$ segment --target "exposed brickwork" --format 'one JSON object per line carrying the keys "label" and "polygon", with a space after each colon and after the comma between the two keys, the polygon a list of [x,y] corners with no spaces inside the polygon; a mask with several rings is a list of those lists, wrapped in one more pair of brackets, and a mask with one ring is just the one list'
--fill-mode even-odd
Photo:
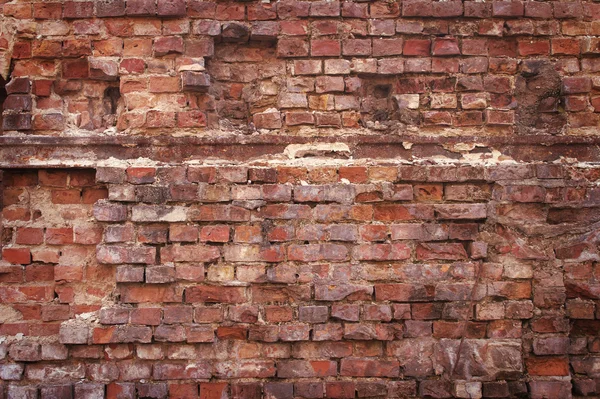
{"label": "exposed brickwork", "polygon": [[0,399],[106,399],[509,398],[555,399],[600,397],[600,291],[599,287],[600,157],[600,3],[593,1],[390,1],[0,0]]}
{"label": "exposed brickwork", "polygon": [[56,169],[16,170],[4,172],[2,267],[0,271],[1,334],[7,338],[0,346],[0,392],[10,398],[49,397],[260,398],[447,397],[564,397],[595,394],[598,298],[596,281],[598,200],[597,169],[538,164],[428,166],[366,165],[349,163],[312,166],[252,166],[102,167],[95,170]]}
{"label": "exposed brickwork", "polygon": [[451,128],[455,134],[475,129],[484,134],[589,133],[598,128],[600,105],[599,61],[600,4],[589,1],[556,2],[518,1],[457,1],[443,2],[424,0],[357,2],[347,1],[214,2],[193,0],[161,1],[131,0],[32,2],[17,0],[0,5],[7,25],[15,27],[1,31],[0,42],[3,75],[11,74],[3,124],[5,131],[53,134],[66,130],[99,132],[109,128],[139,134],[158,134],[172,129],[239,128],[245,131],[281,129],[292,132],[308,127],[324,130],[328,128],[413,129],[428,132]]}

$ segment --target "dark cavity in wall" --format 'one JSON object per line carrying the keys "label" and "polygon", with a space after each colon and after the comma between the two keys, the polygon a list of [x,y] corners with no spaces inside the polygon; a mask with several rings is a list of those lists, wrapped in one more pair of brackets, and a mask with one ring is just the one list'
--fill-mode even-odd
{"label": "dark cavity in wall", "polygon": [[517,106],[516,111],[516,131],[521,134],[529,134],[537,130],[552,134],[559,134],[567,125],[567,116],[560,101],[561,93],[561,75],[557,72],[555,64],[547,60],[529,60],[522,63],[520,75],[517,75],[515,83],[515,98]]}
{"label": "dark cavity in wall", "polygon": [[104,92],[103,102],[104,110],[104,122],[105,126],[112,126],[116,125],[117,118],[118,112],[119,101],[121,98],[119,87],[107,87]]}
{"label": "dark cavity in wall", "polygon": [[[255,41],[240,43],[232,39],[224,37],[222,42],[216,44],[214,58],[207,59],[206,68],[213,80],[207,94],[201,93],[194,98],[199,109],[208,114],[209,124],[213,124],[219,120],[241,128],[246,127],[251,120],[251,115],[272,108],[278,108],[278,93],[283,92],[299,93],[305,92],[304,77],[285,77],[286,67],[285,61],[277,59],[275,44],[267,41],[261,42]],[[232,34],[239,28],[232,28]]]}
{"label": "dark cavity in wall", "polygon": [[6,81],[1,77],[0,78],[0,132],[4,129],[2,128],[3,124],[3,119],[4,103],[7,97],[7,93],[5,85],[6,85]]}

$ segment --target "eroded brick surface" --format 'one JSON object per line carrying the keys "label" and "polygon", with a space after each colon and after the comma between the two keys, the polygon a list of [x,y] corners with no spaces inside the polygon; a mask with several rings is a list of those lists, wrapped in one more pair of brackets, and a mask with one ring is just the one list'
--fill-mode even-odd
{"label": "eroded brick surface", "polygon": [[0,209],[0,399],[233,398],[569,398],[600,397],[600,325],[598,269],[600,77],[600,4],[593,1],[394,1],[0,0],[0,103]]}
{"label": "eroded brick surface", "polygon": [[444,2],[421,0],[360,2],[346,1],[213,2],[193,0],[161,1],[131,0],[30,2],[17,0],[3,3],[2,10],[8,27],[0,33],[0,67],[11,88],[4,106],[3,130],[57,135],[66,130],[102,132],[110,128],[137,134],[169,133],[171,129],[232,129],[295,132],[307,127],[322,130],[336,128],[385,130],[418,128],[426,133],[448,128],[488,134],[589,133],[598,128],[600,105],[598,70],[600,6],[595,2],[478,1]]}
{"label": "eroded brick surface", "polygon": [[[438,166],[366,166],[346,161],[344,166],[268,167],[254,165],[77,169],[6,170],[3,175],[3,231],[0,290],[2,301],[1,392],[9,397],[159,397],[441,397],[564,397],[596,394],[597,310],[597,199],[596,169],[558,166],[551,173],[545,165],[481,166],[455,165],[452,176],[440,178]],[[176,176],[189,194],[182,198],[163,176]],[[148,191],[164,191],[164,195],[147,197]],[[88,202],[85,192],[99,192]]]}

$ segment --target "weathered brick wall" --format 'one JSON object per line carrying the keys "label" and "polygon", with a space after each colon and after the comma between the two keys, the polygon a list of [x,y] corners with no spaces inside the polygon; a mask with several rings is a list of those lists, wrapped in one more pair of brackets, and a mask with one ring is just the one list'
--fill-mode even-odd
{"label": "weathered brick wall", "polygon": [[3,342],[0,346],[2,393],[11,398],[52,398],[90,398],[132,398],[223,398],[282,398],[427,397],[442,398],[495,397],[567,398],[571,394],[596,394],[598,330],[597,233],[598,169],[544,164],[515,164],[508,166],[371,166],[346,162],[308,166],[196,166],[77,169],[8,170],[4,174],[3,247],[0,292]]}
{"label": "weathered brick wall", "polygon": [[506,1],[493,2],[412,0],[363,2],[345,1],[215,2],[195,0],[119,0],[50,2],[17,0],[4,4],[3,30],[0,39],[1,70],[4,77],[11,70],[10,96],[5,106],[4,129],[50,134],[72,130],[103,131],[110,128],[133,133],[156,134],[175,127],[182,129],[225,126],[251,132],[255,129],[300,131],[304,128],[361,128],[437,131],[443,128],[456,135],[477,129],[478,134],[544,133],[559,134],[587,133],[598,127],[600,104],[598,72],[600,68],[600,4],[592,2]]}
{"label": "weathered brick wall", "polygon": [[600,208],[600,3],[591,1],[254,1],[144,0],[52,1],[0,0],[0,98],[0,234],[0,399],[104,399],[143,398],[228,399],[375,398],[545,398],[600,397],[600,273],[598,269]]}

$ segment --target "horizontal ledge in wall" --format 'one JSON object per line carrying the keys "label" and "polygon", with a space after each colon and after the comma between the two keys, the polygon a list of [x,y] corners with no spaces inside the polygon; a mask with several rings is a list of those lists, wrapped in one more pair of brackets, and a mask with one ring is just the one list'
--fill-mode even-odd
{"label": "horizontal ledge in wall", "polygon": [[256,158],[283,154],[286,147],[291,144],[343,143],[348,146],[352,159],[389,159],[394,158],[413,160],[435,156],[445,156],[450,159],[461,159],[465,151],[449,151],[454,145],[461,144],[460,148],[474,147],[472,152],[483,153],[497,150],[503,155],[522,162],[548,162],[564,157],[573,158],[583,162],[600,162],[600,136],[557,136],[545,135],[508,137],[504,136],[488,137],[463,136],[459,137],[442,137],[407,135],[387,136],[363,135],[318,137],[313,136],[265,135],[255,136],[221,135],[217,137],[178,137],[166,136],[148,137],[126,136],[86,136],[66,137],[32,136],[20,137],[6,136],[0,137],[0,167],[89,166],[96,162],[111,158],[126,160],[143,157],[157,162],[176,163],[207,158],[238,161],[246,161]]}
{"label": "horizontal ledge in wall", "polygon": [[151,137],[135,136],[36,136],[32,135],[24,136],[0,136],[0,146],[42,146],[46,145],[67,146],[106,145],[126,145],[165,146],[221,144],[225,145],[256,144],[270,145],[275,144],[296,144],[320,142],[328,143],[337,142],[343,142],[353,144],[400,144],[407,142],[418,144],[437,144],[476,143],[484,145],[513,144],[538,144],[542,145],[565,144],[600,144],[600,136],[566,136],[544,135],[510,136],[448,136],[416,135],[354,135],[320,136],[276,135],[240,135],[226,134],[215,132],[216,136],[155,136]]}

